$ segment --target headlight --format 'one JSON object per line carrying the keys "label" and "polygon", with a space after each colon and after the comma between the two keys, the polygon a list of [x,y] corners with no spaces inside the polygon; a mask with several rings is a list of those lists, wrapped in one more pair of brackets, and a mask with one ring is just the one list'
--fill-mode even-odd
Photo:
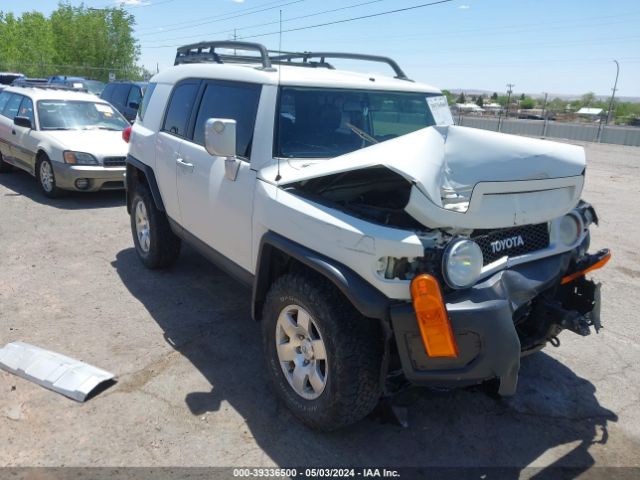
{"label": "headlight", "polygon": [[582,226],[577,217],[571,214],[567,214],[560,220],[558,228],[558,235],[559,239],[564,245],[569,246],[573,245],[578,239],[581,232]]}
{"label": "headlight", "polygon": [[98,163],[97,159],[93,155],[86,153],[69,151],[65,151],[63,155],[64,160],[66,164],[89,165],[97,165]]}
{"label": "headlight", "polygon": [[483,264],[483,254],[478,244],[471,240],[463,239],[458,240],[454,240],[446,249],[443,260],[443,269],[446,282],[453,288],[465,288],[474,284],[480,275]]}

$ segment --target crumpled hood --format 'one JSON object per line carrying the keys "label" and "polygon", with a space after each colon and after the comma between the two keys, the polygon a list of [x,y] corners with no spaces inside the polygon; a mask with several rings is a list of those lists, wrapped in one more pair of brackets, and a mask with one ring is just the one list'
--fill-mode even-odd
{"label": "crumpled hood", "polygon": [[89,153],[99,158],[114,156],[127,156],[128,146],[122,138],[122,131],[96,130],[49,130],[46,134],[51,140],[57,142],[62,150],[68,150]]}
{"label": "crumpled hood", "polygon": [[586,162],[583,148],[572,145],[499,133],[459,126],[433,126],[338,157],[295,170],[288,168],[282,171],[279,185],[286,185],[327,175],[382,165],[403,176],[413,184],[410,200],[406,208],[407,212],[428,227],[495,228],[550,220],[567,212],[577,204],[582,190]]}

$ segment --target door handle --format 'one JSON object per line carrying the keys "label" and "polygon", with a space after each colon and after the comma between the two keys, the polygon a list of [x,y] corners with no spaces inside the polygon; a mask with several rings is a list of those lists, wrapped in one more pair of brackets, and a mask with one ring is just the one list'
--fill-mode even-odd
{"label": "door handle", "polygon": [[191,170],[193,170],[194,166],[192,163],[185,162],[184,159],[180,158],[177,158],[176,161],[179,165],[187,168]]}
{"label": "door handle", "polygon": [[16,135],[16,131],[14,130],[12,130],[12,135]]}

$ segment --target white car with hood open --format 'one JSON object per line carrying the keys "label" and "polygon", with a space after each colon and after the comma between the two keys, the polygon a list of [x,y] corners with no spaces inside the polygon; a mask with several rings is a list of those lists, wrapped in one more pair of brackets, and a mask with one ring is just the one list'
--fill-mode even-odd
{"label": "white car with hood open", "polygon": [[[402,381],[439,387],[466,386],[497,378],[501,395],[515,394],[521,355],[539,350],[566,328],[584,336],[600,328],[599,285],[585,278],[586,273],[603,265],[610,258],[607,250],[588,255],[590,225],[598,221],[593,207],[581,200],[586,164],[582,147],[454,126],[445,97],[437,88],[411,81],[390,58],[344,53],[275,54],[259,44],[223,41],[188,45],[177,50],[176,65],[152,78],[131,134],[127,168],[127,201],[135,247],[142,262],[150,268],[164,267],[176,260],[183,240],[252,288],[252,316],[262,323],[267,370],[277,393],[299,419],[317,429],[334,429],[359,420]],[[336,70],[329,61],[335,58],[384,63],[394,71],[393,77]]]}

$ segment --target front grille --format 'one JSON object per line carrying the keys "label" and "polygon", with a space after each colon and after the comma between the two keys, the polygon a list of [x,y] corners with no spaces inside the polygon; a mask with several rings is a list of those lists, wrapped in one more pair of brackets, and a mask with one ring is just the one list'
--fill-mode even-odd
{"label": "front grille", "polygon": [[479,245],[482,251],[484,259],[484,265],[489,264],[505,256],[517,256],[543,249],[549,247],[549,229],[547,223],[538,224],[506,229],[492,230],[475,230],[471,236],[475,242]]}
{"label": "front grille", "polygon": [[125,158],[127,157],[105,157],[103,160],[103,166],[108,167],[115,167],[124,166],[125,164]]}

